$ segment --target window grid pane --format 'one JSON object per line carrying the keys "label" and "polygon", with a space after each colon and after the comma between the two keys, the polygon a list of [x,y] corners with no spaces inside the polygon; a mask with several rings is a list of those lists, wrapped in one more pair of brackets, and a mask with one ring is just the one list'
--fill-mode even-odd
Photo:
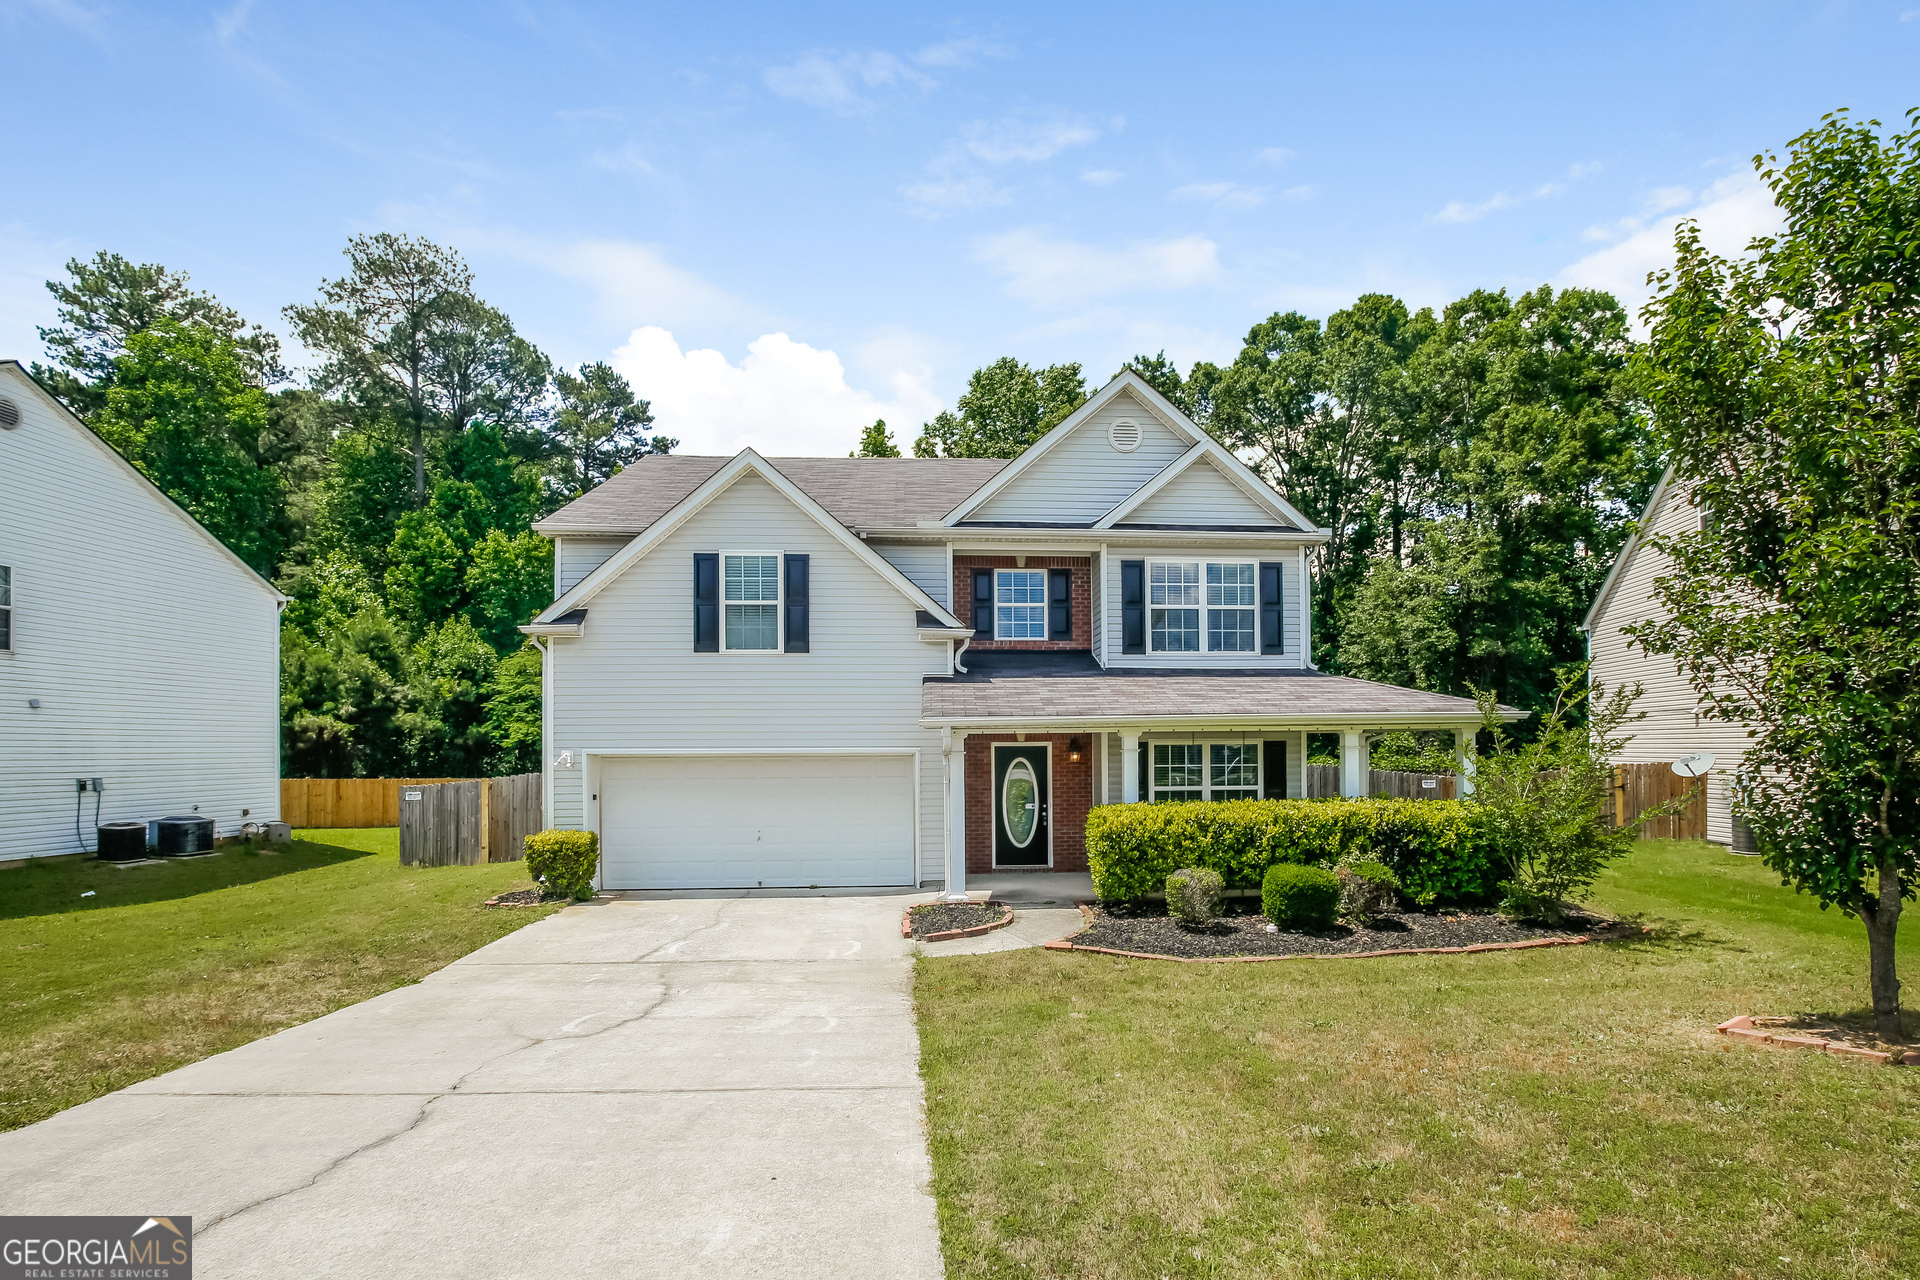
{"label": "window grid pane", "polygon": [[1259,748],[1257,744],[1211,744],[1210,749],[1210,785],[1215,788],[1258,788]]}
{"label": "window grid pane", "polygon": [[1200,605],[1200,566],[1198,562],[1173,563],[1154,562],[1150,566],[1150,605],[1195,606]]}
{"label": "window grid pane", "polygon": [[1256,566],[1251,563],[1237,564],[1208,564],[1207,569],[1207,605],[1214,606],[1254,608],[1257,604]]}
{"label": "window grid pane", "polygon": [[[1200,788],[1203,783],[1203,748],[1197,744],[1153,744],[1153,787],[1156,793],[1165,788]],[[1189,798],[1197,800],[1203,798],[1197,789]]]}
{"label": "window grid pane", "polygon": [[1209,609],[1208,614],[1208,648],[1214,651],[1239,652],[1251,652],[1255,650],[1255,611],[1251,609]]}
{"label": "window grid pane", "polygon": [[1152,650],[1158,652],[1198,652],[1200,648],[1199,609],[1157,609],[1151,609]]}
{"label": "window grid pane", "polygon": [[1046,572],[1001,570],[996,572],[996,608],[995,639],[1026,639],[1043,640],[1047,638],[1046,597]]}
{"label": "window grid pane", "polygon": [[0,607],[11,607],[11,569],[7,566],[0,566]]}
{"label": "window grid pane", "polygon": [[739,601],[778,601],[778,556],[726,556],[725,561],[725,599],[730,602]]}
{"label": "window grid pane", "polygon": [[726,609],[726,645],[727,649],[772,650],[777,648],[779,607],[775,604],[727,604]]}

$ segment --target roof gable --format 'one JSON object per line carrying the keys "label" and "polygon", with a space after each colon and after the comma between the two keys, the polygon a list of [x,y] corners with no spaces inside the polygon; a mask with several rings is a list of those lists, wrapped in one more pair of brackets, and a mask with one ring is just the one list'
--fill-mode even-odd
{"label": "roof gable", "polygon": [[1579,629],[1589,632],[1610,602],[1633,558],[1652,532],[1671,490],[1676,493],[1673,468],[1669,466],[1662,476],[1633,530],[1617,555]]}
{"label": "roof gable", "polygon": [[[12,385],[38,402],[55,419],[86,441],[100,456],[104,464],[118,468],[157,503],[189,528],[208,546],[242,570],[247,577],[277,601],[284,602],[289,598],[163,491],[35,380],[17,360],[0,360],[0,385]],[[29,430],[29,423],[23,421],[16,430]]]}
{"label": "roof gable", "polygon": [[783,473],[749,448],[724,464],[684,498],[651,522],[648,528],[546,608],[533,621],[532,627],[546,626],[587,603],[628,568],[671,536],[685,521],[746,476],[758,476],[808,516],[829,535],[912,602],[916,610],[928,612],[943,626],[958,629],[963,626],[951,613],[879,555]]}
{"label": "roof gable", "polygon": [[[1022,470],[965,518],[972,522],[1008,522],[1031,521],[1089,525],[1187,451],[1195,441],[1166,424],[1141,401],[1123,389],[1091,413],[1050,433],[1046,452],[1024,467],[1025,455],[1013,464]],[[1113,441],[1134,446],[1125,452]]]}
{"label": "roof gable", "polygon": [[1101,528],[1158,525],[1189,527],[1303,526],[1264,486],[1247,484],[1203,445],[1198,445],[1109,512],[1095,526]]}

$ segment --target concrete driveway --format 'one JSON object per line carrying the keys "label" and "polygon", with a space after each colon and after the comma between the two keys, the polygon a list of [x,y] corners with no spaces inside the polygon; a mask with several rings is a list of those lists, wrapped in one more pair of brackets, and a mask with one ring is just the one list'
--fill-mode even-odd
{"label": "concrete driveway", "polygon": [[897,928],[905,897],[609,900],[575,907],[496,942],[420,982],[0,1136],[0,1213],[192,1215],[199,1277],[417,1275],[476,1277],[941,1276],[909,988],[910,953]]}

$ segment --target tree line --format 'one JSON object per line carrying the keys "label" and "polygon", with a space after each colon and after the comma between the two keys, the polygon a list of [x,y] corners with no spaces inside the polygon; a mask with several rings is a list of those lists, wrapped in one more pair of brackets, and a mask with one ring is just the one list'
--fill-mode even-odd
{"label": "tree line", "polygon": [[469,775],[537,769],[540,743],[540,657],[515,629],[552,598],[552,549],[528,525],[645,454],[670,452],[676,441],[649,433],[651,407],[606,363],[559,369],[475,291],[472,273],[457,253],[419,238],[381,233],[349,240],[344,275],[319,283],[316,300],[284,308],[286,328],[319,362],[297,381],[282,364],[280,337],[192,286],[187,274],[105,252],[68,263],[66,278],[49,282],[58,323],[38,330],[51,361],[33,375],[176,502],[292,598],[281,625],[283,770],[289,776]]}

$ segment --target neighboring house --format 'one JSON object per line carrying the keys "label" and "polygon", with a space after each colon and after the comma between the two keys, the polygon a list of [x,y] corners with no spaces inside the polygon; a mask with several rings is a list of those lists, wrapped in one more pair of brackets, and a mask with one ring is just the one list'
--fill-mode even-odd
{"label": "neighboring house", "polygon": [[1345,794],[1362,793],[1368,735],[1399,729],[1475,730],[1480,719],[1471,701],[1327,675],[1311,667],[1308,553],[1329,537],[1149,386],[1125,372],[1016,460],[650,456],[534,526],[556,544],[556,602],[523,630],[544,642],[548,823],[601,833],[603,887],[620,888],[963,884],[966,874],[1001,869],[1084,869],[1086,812],[1099,803],[1302,795],[1306,733],[1342,733]]}
{"label": "neighboring house", "polygon": [[0,862],[93,849],[96,806],[102,822],[196,813],[214,820],[217,837],[235,834],[243,821],[276,821],[279,804],[278,615],[285,598],[40,387],[16,361],[0,361]]}
{"label": "neighboring house", "polygon": [[1704,512],[1692,504],[1669,470],[1659,483],[1634,532],[1622,548],[1581,627],[1588,635],[1591,677],[1609,688],[1643,684],[1645,692],[1635,707],[1646,717],[1626,728],[1633,736],[1613,760],[1613,764],[1670,763],[1701,752],[1713,754],[1716,761],[1706,777],[1706,839],[1717,843],[1746,845],[1744,832],[1736,842],[1729,787],[1748,745],[1746,726],[1703,717],[1696,694],[1672,657],[1650,655],[1630,643],[1622,628],[1663,616],[1654,588],[1655,580],[1672,572],[1672,560],[1648,544],[1651,538],[1701,529]]}

